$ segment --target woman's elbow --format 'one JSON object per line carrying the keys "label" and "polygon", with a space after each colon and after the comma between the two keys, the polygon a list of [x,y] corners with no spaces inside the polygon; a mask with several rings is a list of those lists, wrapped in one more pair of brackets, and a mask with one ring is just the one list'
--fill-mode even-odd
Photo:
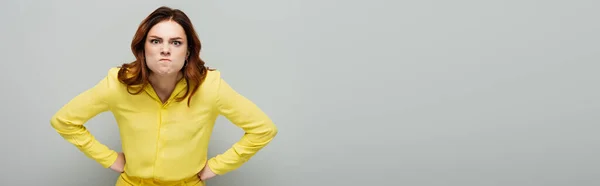
{"label": "woman's elbow", "polygon": [[268,139],[271,140],[278,134],[278,127],[274,124],[272,123],[269,128],[265,134]]}
{"label": "woman's elbow", "polygon": [[78,126],[70,124],[73,123],[61,117],[61,116],[57,114],[53,116],[52,116],[50,120],[50,124],[53,129],[58,132],[62,134],[65,133],[69,133],[74,131],[78,129]]}
{"label": "woman's elbow", "polygon": [[53,115],[50,119],[49,121],[51,126],[52,127],[57,130],[62,128],[63,124],[62,123],[57,115]]}

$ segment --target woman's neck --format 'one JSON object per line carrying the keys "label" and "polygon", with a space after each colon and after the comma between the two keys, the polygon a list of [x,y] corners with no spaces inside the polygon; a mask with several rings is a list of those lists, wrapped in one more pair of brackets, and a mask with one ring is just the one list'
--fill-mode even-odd
{"label": "woman's neck", "polygon": [[178,81],[183,77],[182,73],[180,72],[174,75],[160,76],[154,74],[150,74],[149,79],[149,81],[152,86],[154,90],[162,101],[163,103],[166,102],[174,90]]}

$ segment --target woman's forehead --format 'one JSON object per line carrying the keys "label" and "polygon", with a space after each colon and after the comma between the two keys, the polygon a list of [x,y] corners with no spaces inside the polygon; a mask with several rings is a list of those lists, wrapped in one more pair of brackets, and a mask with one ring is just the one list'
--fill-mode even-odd
{"label": "woman's forehead", "polygon": [[162,21],[151,28],[148,33],[149,36],[156,37],[162,39],[174,39],[176,38],[185,39],[185,32],[182,26],[177,23],[178,22],[172,21]]}

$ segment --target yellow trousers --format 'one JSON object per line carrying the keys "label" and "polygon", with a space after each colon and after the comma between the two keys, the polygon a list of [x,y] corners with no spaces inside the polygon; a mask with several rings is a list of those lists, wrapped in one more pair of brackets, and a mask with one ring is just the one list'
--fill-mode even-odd
{"label": "yellow trousers", "polygon": [[117,183],[116,181],[116,186],[205,186],[205,183],[202,181],[196,176],[190,177],[190,178],[178,181],[170,181],[168,182],[155,180],[153,179],[144,179],[133,177],[131,177],[124,173],[122,173],[118,178]]}

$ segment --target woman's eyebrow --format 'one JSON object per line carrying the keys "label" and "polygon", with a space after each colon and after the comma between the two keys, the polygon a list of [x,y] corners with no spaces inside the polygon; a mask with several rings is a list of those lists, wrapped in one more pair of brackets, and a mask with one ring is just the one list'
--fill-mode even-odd
{"label": "woman's eyebrow", "polygon": [[[148,36],[152,38],[162,39],[163,38],[156,36],[152,35]],[[183,38],[180,37],[175,37],[173,38],[169,39],[171,40],[179,40]]]}

